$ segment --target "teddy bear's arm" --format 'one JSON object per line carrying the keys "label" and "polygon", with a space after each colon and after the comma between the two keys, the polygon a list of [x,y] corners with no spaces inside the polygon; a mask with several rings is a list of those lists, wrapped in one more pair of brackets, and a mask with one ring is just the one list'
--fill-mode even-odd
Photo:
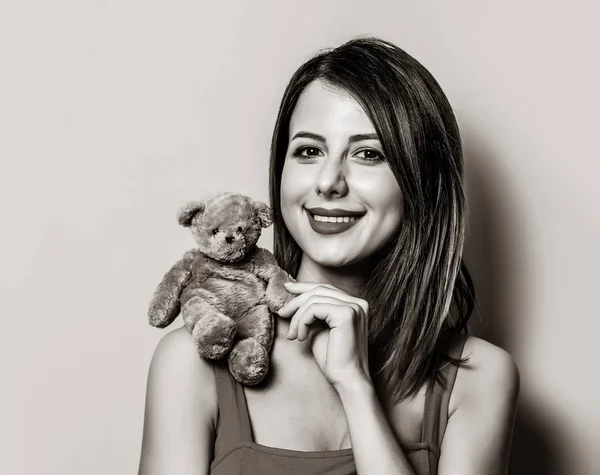
{"label": "teddy bear's arm", "polygon": [[271,252],[262,248],[258,248],[252,260],[253,265],[252,270],[256,275],[267,283],[267,287],[265,297],[269,307],[272,311],[276,311],[295,296],[288,292],[283,285],[283,283],[295,280],[289,274],[279,267],[275,258]]}
{"label": "teddy bear's arm", "polygon": [[170,270],[166,273],[158,286],[150,303],[148,313],[149,323],[153,326],[161,328],[165,327],[172,323],[178,315],[180,310],[180,297],[182,290],[191,277],[191,265],[193,257],[192,253],[188,252],[185,256],[174,264]]}
{"label": "teddy bear's arm", "polygon": [[274,278],[285,276],[287,280],[289,280],[288,275],[284,270],[279,267],[273,254],[265,248],[257,248],[252,258],[252,271],[263,280],[267,282]]}

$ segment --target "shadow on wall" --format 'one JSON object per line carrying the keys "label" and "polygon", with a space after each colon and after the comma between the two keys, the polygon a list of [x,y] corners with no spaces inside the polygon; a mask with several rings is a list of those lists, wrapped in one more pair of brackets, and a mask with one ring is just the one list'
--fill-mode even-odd
{"label": "shadow on wall", "polygon": [[[477,295],[477,304],[470,321],[471,330],[474,334],[506,350],[513,355],[518,362],[521,355],[526,358],[526,335],[524,321],[527,317],[526,302],[532,281],[530,264],[525,249],[528,228],[526,217],[521,214],[516,195],[511,189],[510,179],[503,175],[500,162],[478,137],[461,125],[464,147],[467,196],[470,214],[468,235],[465,245],[464,260],[474,281]],[[554,422],[554,418],[542,411],[543,404],[528,399],[527,381],[521,379],[521,391],[512,444],[509,475],[562,475],[565,457],[564,444],[557,440],[561,430]]]}

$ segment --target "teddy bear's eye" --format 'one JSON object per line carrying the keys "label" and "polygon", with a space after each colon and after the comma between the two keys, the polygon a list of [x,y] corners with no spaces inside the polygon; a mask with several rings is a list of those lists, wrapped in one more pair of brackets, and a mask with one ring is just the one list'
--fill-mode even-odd
{"label": "teddy bear's eye", "polygon": [[215,235],[217,235],[219,231],[217,228],[216,228],[212,230],[212,234]]}
{"label": "teddy bear's eye", "polygon": [[243,231],[242,227],[238,227],[237,230],[238,233],[242,233]]}

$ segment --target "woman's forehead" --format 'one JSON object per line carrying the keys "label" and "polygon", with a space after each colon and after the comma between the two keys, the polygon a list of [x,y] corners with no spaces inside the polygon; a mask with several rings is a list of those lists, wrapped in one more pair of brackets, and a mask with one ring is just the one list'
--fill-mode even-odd
{"label": "woman's forehead", "polygon": [[374,127],[364,109],[347,91],[324,83],[320,81],[315,81],[306,87],[300,96],[290,120],[289,131],[291,139],[297,132],[305,131],[323,135],[332,134],[339,134],[348,135],[370,133],[375,132]]}

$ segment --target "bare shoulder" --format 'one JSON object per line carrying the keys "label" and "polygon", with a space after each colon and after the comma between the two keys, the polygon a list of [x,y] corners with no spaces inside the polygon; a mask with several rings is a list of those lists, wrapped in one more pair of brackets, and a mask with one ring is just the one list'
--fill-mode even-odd
{"label": "bare shoulder", "polygon": [[213,373],[212,365],[207,361],[199,357],[193,340],[186,328],[182,326],[164,335],[158,343],[153,356],[152,364],[170,364],[174,363],[188,365],[196,365],[196,369],[208,373]]}
{"label": "bare shoulder", "polygon": [[191,336],[185,327],[181,327],[166,334],[158,343],[151,362],[148,380],[148,387],[156,392],[165,392],[176,394],[178,399],[189,399],[197,402],[198,407],[210,410],[208,415],[215,420],[217,415],[217,397],[213,364],[199,356],[193,340]]}
{"label": "bare shoulder", "polygon": [[148,376],[140,469],[140,474],[169,473],[203,473],[210,462],[218,413],[218,409],[213,365],[199,356],[192,338],[186,329],[182,327],[167,334],[159,341],[151,361]]}
{"label": "bare shoulder", "polygon": [[470,335],[466,340],[462,355],[463,358],[468,358],[467,362],[459,368],[450,402],[449,416],[460,406],[471,406],[479,404],[484,400],[487,407],[492,407],[500,405],[513,405],[518,396],[520,385],[520,380],[518,368],[514,359],[507,351],[487,341]]}
{"label": "bare shoulder", "polygon": [[462,356],[468,358],[467,362],[459,367],[449,403],[449,418],[442,441],[438,472],[445,475],[506,474],[508,470],[508,463],[519,390],[519,373],[513,357],[506,351],[480,338],[469,337],[465,343]]}

